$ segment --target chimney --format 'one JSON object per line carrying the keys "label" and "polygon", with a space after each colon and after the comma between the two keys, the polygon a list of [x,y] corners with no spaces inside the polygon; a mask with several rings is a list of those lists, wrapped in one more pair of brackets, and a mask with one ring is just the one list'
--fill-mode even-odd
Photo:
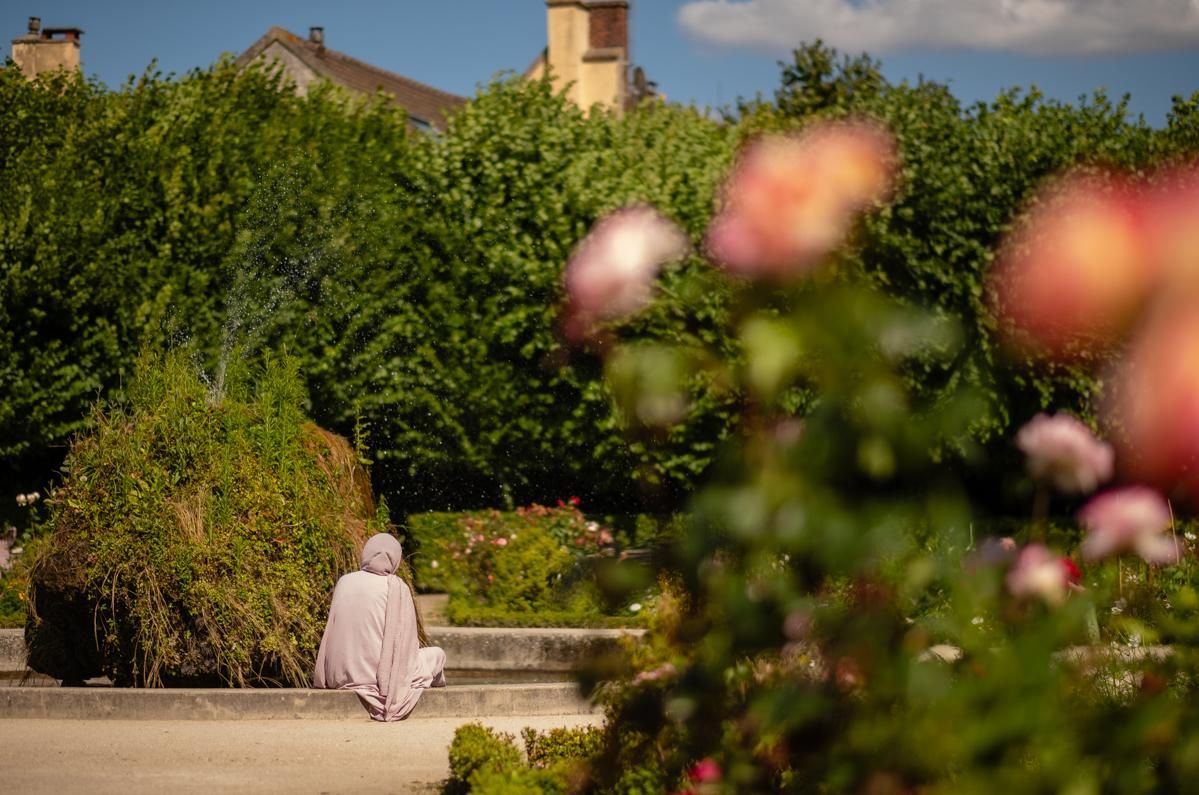
{"label": "chimney", "polygon": [[547,62],[553,73],[555,87],[559,90],[568,85],[567,97],[586,110],[596,103],[619,114],[625,106],[628,95],[627,73],[629,60],[628,33],[629,0],[546,0],[548,40]]}
{"label": "chimney", "polygon": [[42,28],[40,17],[30,17],[28,21],[28,30],[26,34],[12,40],[12,59],[27,78],[32,78],[39,74],[59,70],[80,70],[81,29],[72,27],[58,28]]}
{"label": "chimney", "polygon": [[309,30],[309,41],[324,49],[324,28],[319,26],[312,26]]}

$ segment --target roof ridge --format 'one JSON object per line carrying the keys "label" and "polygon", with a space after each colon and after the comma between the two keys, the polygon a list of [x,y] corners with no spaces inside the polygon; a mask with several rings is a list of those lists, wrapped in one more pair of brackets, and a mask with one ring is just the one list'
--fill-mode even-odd
{"label": "roof ridge", "polygon": [[321,57],[331,56],[349,62],[355,66],[385,75],[390,78],[420,89],[439,95],[447,99],[464,102],[467,98],[434,87],[422,82],[360,60],[342,52],[326,46],[319,47],[310,41],[295,34],[280,26],[272,26],[268,32],[268,36],[278,30],[292,38],[288,43],[298,43],[301,47],[305,54]]}

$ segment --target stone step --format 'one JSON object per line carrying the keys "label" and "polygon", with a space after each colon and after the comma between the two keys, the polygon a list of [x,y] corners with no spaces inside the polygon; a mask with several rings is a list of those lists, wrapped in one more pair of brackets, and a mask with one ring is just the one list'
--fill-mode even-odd
{"label": "stone step", "polygon": [[[355,694],[349,691],[271,688],[251,689],[134,689],[103,687],[57,688],[0,688],[0,719],[105,720],[367,720],[367,713]],[[578,715],[595,713],[597,708],[581,696],[574,683],[536,683],[496,685],[455,685],[426,691],[409,719],[436,718],[466,718],[511,715]]]}
{"label": "stone step", "polygon": [[[427,628],[431,641],[445,650],[447,655],[447,675],[460,681],[561,681],[580,663],[615,650],[621,637],[639,637],[644,630],[544,628],[486,628],[434,626]],[[22,682],[26,685],[53,682],[45,677],[25,676],[25,649],[22,629],[0,629],[0,687]]]}
{"label": "stone step", "polygon": [[443,648],[447,656],[447,670],[481,671],[546,672],[567,673],[575,669],[580,663],[618,650],[621,637],[636,638],[644,634],[644,630],[549,628],[431,627],[427,629],[431,642]]}
{"label": "stone step", "polygon": [[416,594],[415,598],[423,624],[427,627],[448,625],[448,594],[435,594]]}

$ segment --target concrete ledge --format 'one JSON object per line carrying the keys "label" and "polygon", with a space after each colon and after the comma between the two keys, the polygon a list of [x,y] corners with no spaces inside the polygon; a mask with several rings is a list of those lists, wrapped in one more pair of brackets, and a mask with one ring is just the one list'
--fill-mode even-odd
{"label": "concrete ledge", "polygon": [[24,638],[24,630],[20,628],[0,628],[0,671],[13,671],[24,670],[25,666],[26,650]]}
{"label": "concrete ledge", "polygon": [[[447,655],[447,673],[451,676],[458,671],[570,672],[582,661],[616,650],[621,636],[639,637],[645,630],[635,629],[506,628],[443,627],[428,627],[431,641],[445,650]],[[25,649],[23,629],[0,629],[0,671],[23,671],[25,667]]]}
{"label": "concrete ledge", "polygon": [[447,671],[450,675],[456,670],[469,670],[569,672],[586,660],[615,651],[621,637],[640,637],[645,630],[544,628],[508,628],[432,627],[427,630],[431,641],[445,650],[447,658]]}
{"label": "concrete ledge", "polygon": [[[175,720],[369,720],[366,712],[354,692],[305,689],[139,689],[100,688],[0,688],[0,719]],[[508,685],[467,685],[427,690],[409,719],[517,715],[589,714],[597,711],[570,682]]]}

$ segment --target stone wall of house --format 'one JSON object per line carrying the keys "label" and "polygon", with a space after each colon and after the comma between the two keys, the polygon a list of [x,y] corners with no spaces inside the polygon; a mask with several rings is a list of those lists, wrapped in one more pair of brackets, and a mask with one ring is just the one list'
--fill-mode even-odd
{"label": "stone wall of house", "polygon": [[319,79],[318,75],[306,65],[289,50],[276,40],[268,46],[254,59],[253,63],[279,64],[286,73],[288,77],[295,85],[297,93],[301,96],[306,96],[309,85]]}

